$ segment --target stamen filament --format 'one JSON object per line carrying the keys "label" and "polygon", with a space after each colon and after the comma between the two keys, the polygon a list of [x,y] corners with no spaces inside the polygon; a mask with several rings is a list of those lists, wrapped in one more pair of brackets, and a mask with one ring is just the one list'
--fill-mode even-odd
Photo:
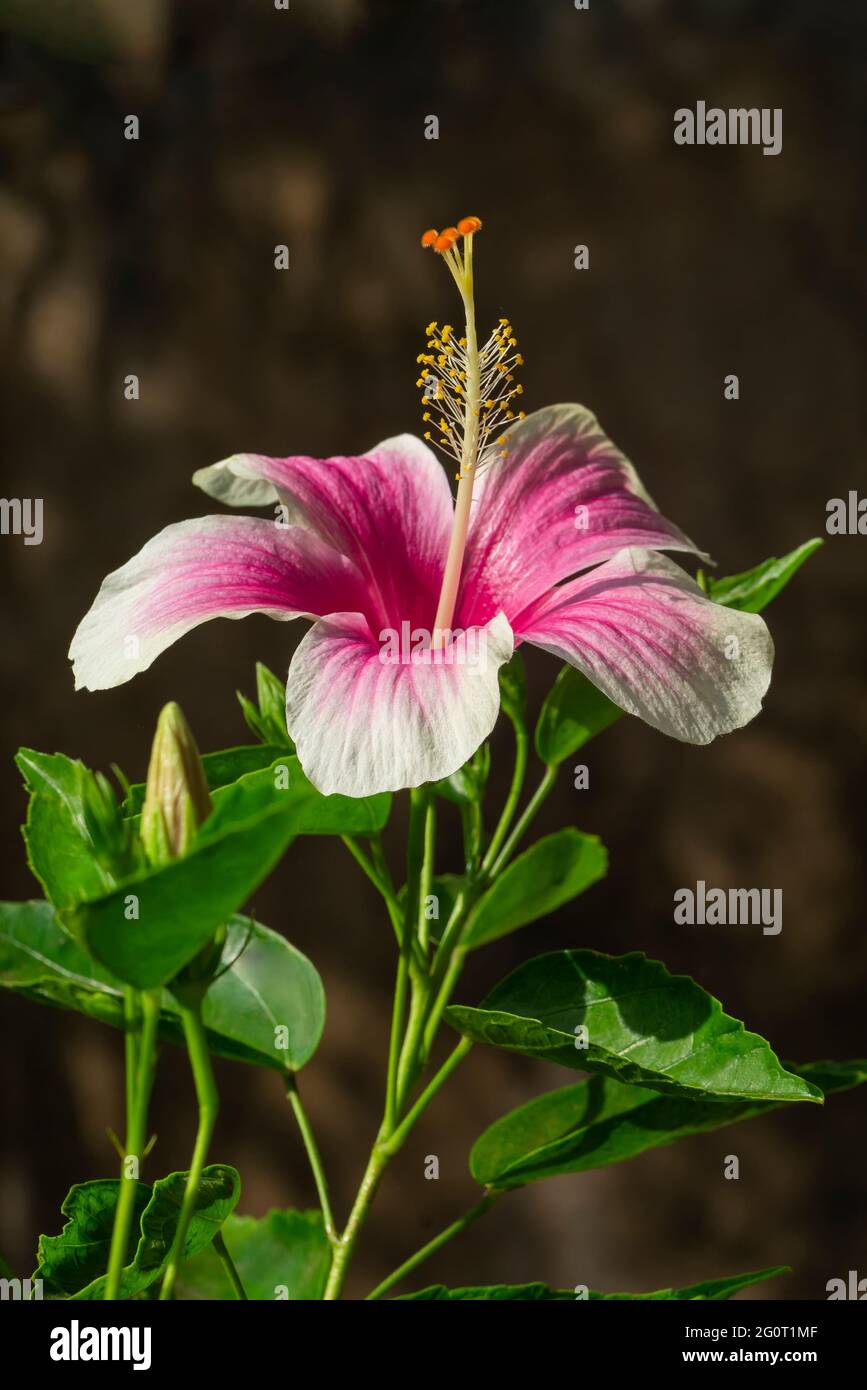
{"label": "stamen filament", "polygon": [[453,523],[432,636],[433,647],[443,646],[454,616],[470,522],[475,477],[506,452],[507,432],[494,442],[494,432],[525,415],[511,408],[511,402],[524,388],[514,384],[514,369],[523,363],[509,320],[501,319],[481,350],[478,344],[474,307],[473,238],[482,225],[478,218],[468,217],[441,232],[431,229],[422,234],[421,243],[442,257],[461,295],[465,319],[465,337],[455,338],[451,325],[432,323],[427,327],[428,351],[418,356],[421,369],[417,385],[424,388],[422,420],[430,427],[424,431],[425,439],[433,441],[434,430],[439,434],[438,444],[459,466]]}
{"label": "stamen filament", "polygon": [[480,367],[475,320],[472,254],[473,235],[469,234],[465,243],[464,274],[458,285],[465,309],[466,362],[466,380],[460,474],[452,529],[432,638],[434,649],[442,645],[453,618],[469,526],[479,437]]}

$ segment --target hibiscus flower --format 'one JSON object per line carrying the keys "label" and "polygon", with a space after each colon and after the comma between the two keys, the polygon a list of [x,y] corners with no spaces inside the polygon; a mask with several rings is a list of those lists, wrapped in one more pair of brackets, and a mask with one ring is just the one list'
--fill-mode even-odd
{"label": "hibiscus flower", "polygon": [[426,430],[459,465],[454,503],[446,473],[428,444],[408,434],[387,440],[362,455],[322,459],[239,454],[195,473],[193,482],[230,507],[275,507],[276,519],[217,515],[170,525],[106,580],[70,644],[77,688],[106,689],[130,679],[185,633],[212,618],[263,613],[280,621],[301,617],[313,621],[288,666],[286,725],[307,777],[322,792],[360,796],[438,781],[461,767],[491,732],[499,710],[498,671],[521,642],[538,646],[579,669],[619,707],[674,738],[700,745],[744,725],[757,714],[770,679],[774,646],[762,617],[717,606],[663,551],[699,552],[683,533],[657,510],[628,461],[582,405],[553,405],[526,416],[515,411],[520,356],[510,323],[502,319],[483,347],[477,345],[473,299],[473,239],[482,224],[470,217],[442,233],[427,232],[421,241],[442,257],[457,283],[466,315],[465,333],[429,324],[428,351],[419,358]]}

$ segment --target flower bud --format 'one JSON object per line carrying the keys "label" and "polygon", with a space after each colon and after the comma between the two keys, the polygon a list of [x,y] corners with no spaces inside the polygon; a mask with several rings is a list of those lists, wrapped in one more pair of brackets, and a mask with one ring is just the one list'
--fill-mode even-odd
{"label": "flower bud", "polygon": [[200,754],[193,735],[179,706],[170,702],[161,710],[152,747],[141,819],[141,837],[150,863],[159,864],[184,855],[189,851],[196,831],[211,812],[212,806]]}

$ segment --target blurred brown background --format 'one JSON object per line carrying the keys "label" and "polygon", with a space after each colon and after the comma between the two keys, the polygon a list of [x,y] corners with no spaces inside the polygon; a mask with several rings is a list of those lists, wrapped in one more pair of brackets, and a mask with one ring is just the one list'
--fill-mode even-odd
{"label": "blurred brown background", "polygon": [[[215,509],[188,482],[194,469],[236,451],[351,453],[418,424],[414,365],[426,321],[455,315],[449,279],[417,248],[420,230],[474,212],[485,220],[476,270],[482,319],[510,313],[522,342],[527,409],[561,399],[587,402],[631,457],[662,508],[733,573],[824,531],[826,499],[865,487],[865,12],[843,0],[593,0],[588,14],[570,2],[294,0],[286,13],[267,0],[0,0],[0,331],[2,342],[3,495],[45,498],[44,544],[3,537],[2,897],[36,896],[17,830],[25,805],[11,757],[21,742],[143,776],[154,717],[168,697],[180,700],[206,750],[245,740],[233,689],[251,690],[255,658],[283,672],[300,630],[259,620],[202,627],[125,688],[74,696],[65,648],[100,581],[169,521]],[[865,773],[864,546],[860,538],[831,538],[768,613],[778,650],[765,713],[746,730],[704,751],[680,746],[625,720],[590,747],[591,791],[574,792],[566,769],[538,829],[573,821],[604,836],[613,857],[610,878],[569,909],[477,956],[459,991],[471,1003],[521,958],[565,944],[646,951],[691,974],[790,1059],[865,1055],[863,791]],[[413,1284],[543,1280],[615,1290],[653,1288],[788,1261],[796,1271],[765,1295],[824,1299],[827,1279],[867,1268],[867,1096],[856,1092],[653,1153],[620,1168],[539,1184],[517,1195],[423,1269]],[[373,892],[338,843],[298,842],[256,901],[256,914],[309,953],[325,978],[330,1010],[323,1047],[301,1079],[343,1215],[378,1119],[393,966],[391,937]],[[55,1232],[68,1184],[115,1171],[104,1127],[122,1123],[120,1038],[87,1021],[0,997],[3,1138],[0,1246],[21,1273],[31,1271],[38,1232]],[[475,1200],[465,1155],[487,1122],[569,1075],[476,1048],[386,1179],[349,1288],[358,1295]],[[305,1160],[276,1077],[222,1063],[223,1106],[213,1156],[241,1168],[244,1212],[314,1202]],[[783,888],[784,932],[673,926],[672,892],[700,877],[713,884]],[[674,146],[672,112],[702,97],[708,104],[783,107],[783,152]],[[186,1166],[194,1127],[190,1082],[181,1053],[164,1056],[154,1104],[155,1172]],[[556,674],[550,658],[529,653],[536,704]],[[447,819],[441,868],[457,866],[457,827]],[[498,786],[508,774],[508,737],[497,732]],[[740,375],[741,400],[723,401],[723,376]],[[590,273],[572,268],[575,244],[590,245]],[[274,244],[290,246],[291,270],[274,271]],[[726,1154],[741,1156],[740,1181],[723,1180]],[[440,1156],[440,1181],[423,1179],[424,1155]],[[141,400],[124,400],[123,378],[140,375]],[[422,138],[425,115],[439,115],[439,142]],[[123,139],[124,116],[139,115],[140,140]]]}

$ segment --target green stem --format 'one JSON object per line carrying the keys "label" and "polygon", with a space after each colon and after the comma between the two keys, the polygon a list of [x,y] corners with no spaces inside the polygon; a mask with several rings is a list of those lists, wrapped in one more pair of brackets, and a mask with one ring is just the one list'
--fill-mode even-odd
{"label": "green stem", "polygon": [[293,1072],[288,1078],[286,1084],[287,1094],[296,1118],[314,1178],[323,1218],[326,1235],[332,1244],[336,1244],[339,1238],[333,1217],[326,1177],[311,1125],[303,1106],[298,1089],[296,1076]]}
{"label": "green stem", "polygon": [[[340,1298],[358,1237],[391,1154],[386,1145],[394,1133],[405,1095],[414,1078],[429,986],[428,975],[417,968],[419,949],[426,940],[424,902],[432,881],[435,840],[435,816],[430,788],[412,789],[407,853],[407,880],[401,940],[401,949],[393,1007],[384,1118],[345,1229],[334,1245],[332,1264],[324,1295],[326,1302]],[[405,1036],[406,1003],[410,981],[412,985],[412,1002]],[[403,1123],[401,1143],[411,1127]],[[429,1086],[425,1101],[426,1105],[435,1092]],[[416,1118],[425,1106],[414,1106]],[[439,1085],[448,1073],[449,1067],[441,1076]]]}
{"label": "green stem", "polygon": [[419,1063],[419,1051],[422,1040],[429,996],[429,983],[426,979],[422,980],[417,979],[413,981],[411,1005],[409,1019],[399,1062],[395,1106],[392,1118],[392,1125],[396,1122],[402,1111],[408,1095],[418,1075]]}
{"label": "green stem", "polygon": [[428,958],[430,921],[426,914],[425,907],[426,900],[430,895],[433,882],[436,830],[436,799],[431,795],[427,804],[424,831],[424,844],[419,896],[418,938],[424,960]]}
{"label": "green stem", "polygon": [[139,1043],[139,1033],[141,1022],[137,992],[131,985],[124,988],[124,1020],[126,1117],[125,1122],[127,1135],[132,1128],[135,1105],[136,1082],[138,1067]]}
{"label": "green stem", "polygon": [[213,1240],[213,1246],[225,1269],[235,1294],[236,1299],[247,1301],[247,1296],[235,1265],[225,1244],[222,1234],[219,1230]]}
{"label": "green stem", "polygon": [[466,952],[458,945],[453,951],[444,974],[437,994],[426,1019],[423,1046],[423,1056],[427,1057],[430,1053],[440,1021],[463,968]]}
{"label": "green stem", "polygon": [[467,1039],[462,1039],[398,1128],[387,1140],[381,1131],[375,1143],[346,1228],[335,1248],[330,1272],[323,1299],[331,1302],[340,1298],[359,1233],[371,1206],[381,1177],[390,1159],[402,1145],[416,1121],[434,1096],[472,1046]]}
{"label": "green stem", "polygon": [[[141,1036],[137,1051],[137,1069],[134,1086],[127,1089],[128,1121],[124,1157],[121,1163],[120,1186],[113,1227],[104,1296],[107,1301],[116,1300],[119,1296],[122,1273],[127,1259],[136,1188],[147,1137],[147,1115],[155,1068],[157,1030],[160,1012],[159,993],[147,991],[140,995],[142,1023]],[[128,1172],[130,1158],[135,1159],[134,1174]],[[130,1089],[134,1094],[134,1103],[130,1105]]]}
{"label": "green stem", "polygon": [[198,1126],[191,1163],[174,1238],[160,1293],[160,1301],[171,1300],[182,1259],[189,1227],[196,1205],[200,1182],[216,1120],[219,1100],[201,1015],[201,995],[186,1002],[179,999],[180,1013],[192,1071],[198,1105]]}
{"label": "green stem", "polygon": [[431,1101],[448,1078],[471,1049],[472,1042],[464,1036],[459,1042],[403,1119],[383,1145],[384,1150],[390,1158],[399,1151],[414,1126]]}
{"label": "green stem", "polygon": [[341,837],[344,844],[370,881],[384,899],[399,947],[402,940],[401,928],[402,911],[392,886],[387,877],[382,871],[383,861],[377,866],[365,853],[354,837],[346,835]]}
{"label": "green stem", "polygon": [[503,810],[482,863],[483,872],[489,871],[496,859],[514,817],[523,787],[527,766],[529,746],[529,736],[526,728],[512,719],[516,745],[515,764],[511,784]]}
{"label": "green stem", "polygon": [[392,1009],[392,1017],[387,1071],[384,1128],[389,1133],[393,1127],[396,1117],[398,1076],[402,1044],[409,974],[407,955],[402,949],[398,964],[397,977]]}
{"label": "green stem", "polygon": [[[418,1075],[421,1063],[420,1052],[431,987],[431,982],[427,967],[429,923],[426,916],[425,905],[432,886],[434,869],[436,816],[433,795],[425,792],[423,823],[420,843],[411,838],[407,893],[406,931],[413,934],[419,945],[424,961],[424,973],[420,972],[412,976],[412,999],[408,1024],[399,1062],[395,1102],[390,1128],[400,1115],[408,1095]],[[415,895],[415,920],[413,923],[411,890],[415,890],[416,872],[417,876],[417,891]],[[420,853],[421,863],[417,865],[414,856]]]}
{"label": "green stem", "polygon": [[324,1301],[334,1301],[340,1298],[357,1239],[374,1197],[388,1158],[378,1139],[373,1148],[351,1213],[345,1229],[335,1250],[324,1296]]}
{"label": "green stem", "polygon": [[471,905],[472,896],[469,887],[465,885],[458,893],[435,955],[431,974],[435,985],[438,986],[464,923],[465,917]]}
{"label": "green stem", "polygon": [[[423,1005],[422,995],[426,986],[420,971],[412,969],[415,964],[413,951],[418,949],[418,934],[421,911],[421,890],[427,871],[426,861],[428,810],[431,793],[428,788],[412,788],[407,849],[407,878],[405,894],[401,954],[393,1013],[384,1125],[386,1134],[390,1133],[397,1119],[408,1072],[415,1058],[406,1048],[411,1036],[417,1034],[419,1012]],[[412,998],[407,1036],[403,1037],[407,990],[412,974]]]}
{"label": "green stem", "polygon": [[495,877],[505,866],[522,837],[555,784],[558,768],[553,765],[548,765],[540,783],[527,805],[490,870],[490,876]]}
{"label": "green stem", "polygon": [[489,1210],[501,1194],[492,1192],[484,1197],[462,1217],[454,1222],[409,1258],[367,1295],[367,1300],[377,1300],[409,1273],[416,1268],[449,1241],[465,1230]]}

